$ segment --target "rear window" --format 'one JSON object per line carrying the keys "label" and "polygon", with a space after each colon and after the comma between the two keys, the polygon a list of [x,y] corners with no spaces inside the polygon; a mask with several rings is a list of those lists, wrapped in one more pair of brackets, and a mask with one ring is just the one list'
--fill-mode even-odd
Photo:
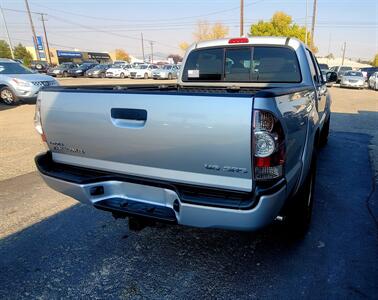
{"label": "rear window", "polygon": [[352,70],[352,67],[340,67],[340,71],[345,71]]}
{"label": "rear window", "polygon": [[257,46],[253,47],[241,47],[215,48],[195,50],[190,53],[183,72],[183,81],[212,81],[235,82],[264,82],[269,83],[286,82],[297,83],[301,81],[301,75],[298,60],[295,51],[289,48],[283,47],[276,47]]}

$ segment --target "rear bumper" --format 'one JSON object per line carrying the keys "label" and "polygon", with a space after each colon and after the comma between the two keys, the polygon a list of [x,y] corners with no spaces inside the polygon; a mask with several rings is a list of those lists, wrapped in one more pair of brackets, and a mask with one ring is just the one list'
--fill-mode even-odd
{"label": "rear bumper", "polygon": [[[91,204],[100,209],[128,215],[136,215],[183,225],[206,228],[219,228],[236,230],[251,231],[261,228],[271,223],[279,213],[287,197],[285,181],[279,182],[271,188],[263,190],[256,188],[253,193],[249,193],[249,202],[244,202],[236,197],[230,197],[231,191],[224,191],[224,198],[231,198],[231,200],[222,199],[223,203],[208,194],[195,193],[197,200],[192,194],[189,198],[183,188],[173,184],[144,182],[134,179],[121,177],[116,174],[100,174],[96,171],[57,164],[52,161],[51,155],[47,153],[36,157],[36,165],[43,179],[51,188],[74,198],[82,203]],[[229,200],[239,204],[234,207],[225,205]],[[194,191],[198,187],[193,187]]]}

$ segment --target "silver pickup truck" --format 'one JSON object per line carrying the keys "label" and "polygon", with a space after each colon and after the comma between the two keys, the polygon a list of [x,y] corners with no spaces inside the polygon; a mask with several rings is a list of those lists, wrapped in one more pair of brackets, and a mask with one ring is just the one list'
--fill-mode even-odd
{"label": "silver pickup truck", "polygon": [[[49,150],[36,157],[36,165],[46,183],[54,189],[99,209],[112,212],[115,217],[129,217],[129,225],[135,227],[155,220],[176,224],[207,228],[219,228],[249,231],[258,229],[269,224],[276,219],[284,221],[289,231],[304,234],[308,228],[311,216],[318,147],[325,144],[329,133],[331,100],[323,77],[315,57],[305,45],[296,39],[280,37],[255,37],[206,41],[194,44],[187,51],[177,84],[167,85],[143,85],[52,87],[44,89],[39,95],[36,107],[35,122],[36,128]],[[335,81],[338,77],[332,72],[326,75],[329,81]]]}

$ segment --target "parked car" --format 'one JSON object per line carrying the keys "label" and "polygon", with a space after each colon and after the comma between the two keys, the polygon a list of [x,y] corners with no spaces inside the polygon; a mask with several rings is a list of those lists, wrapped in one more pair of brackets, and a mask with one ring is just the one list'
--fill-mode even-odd
{"label": "parked car", "polygon": [[363,89],[365,84],[365,80],[363,76],[362,72],[358,71],[348,71],[343,74],[340,84],[340,87],[350,87],[354,88]]}
{"label": "parked car", "polygon": [[130,78],[135,79],[139,78],[140,79],[144,78],[145,79],[152,78],[152,71],[153,71],[159,68],[158,67],[157,65],[149,64],[140,64],[131,69],[130,70]]}
{"label": "parked car", "polygon": [[[199,42],[188,48],[177,85],[152,85],[144,86],[126,85],[122,88],[85,86],[53,88],[41,92],[36,107],[35,122],[37,130],[50,150],[36,157],[36,165],[43,178],[49,186],[82,202],[113,213],[114,217],[129,217],[129,228],[142,227],[155,220],[189,226],[251,231],[265,226],[277,219],[288,225],[286,232],[304,234],[309,227],[314,198],[318,146],[326,144],[331,120],[331,100],[315,57],[305,44],[294,38],[278,37],[246,37]],[[327,76],[331,82],[337,79],[336,72]]]}
{"label": "parked car", "polygon": [[109,78],[125,78],[129,77],[129,72],[131,68],[131,65],[129,64],[125,64],[123,65],[114,65],[106,71],[106,77]]}
{"label": "parked car", "polygon": [[95,78],[105,78],[106,76],[106,71],[112,66],[109,64],[99,64],[93,68],[86,71],[85,75],[86,77]]}
{"label": "parked car", "polygon": [[86,71],[93,68],[99,64],[97,63],[84,63],[79,66],[75,68],[68,70],[68,76],[75,77],[79,77],[84,76]]}
{"label": "parked car", "polygon": [[370,88],[374,90],[378,90],[378,71],[374,73],[369,77],[369,79],[368,84]]}
{"label": "parked car", "polygon": [[178,67],[175,65],[165,65],[158,69],[155,69],[152,73],[152,78],[155,79],[167,79],[171,80],[172,79],[176,79],[178,74]]}
{"label": "parked car", "polygon": [[57,67],[48,69],[47,74],[48,75],[55,77],[61,76],[66,77],[68,77],[69,73],[69,70],[77,68],[78,66],[77,64],[70,62],[65,62],[67,63],[63,63],[58,66]]}
{"label": "parked car", "polygon": [[358,71],[361,71],[366,81],[368,81],[370,77],[371,77],[373,73],[378,72],[378,67],[365,67],[367,68],[362,68]]}
{"label": "parked car", "polygon": [[9,59],[0,59],[0,98],[5,104],[12,105],[16,104],[20,101],[32,101],[36,100],[37,95],[42,87],[58,85],[57,81],[53,78],[49,76],[35,73],[21,64]]}
{"label": "parked car", "polygon": [[348,66],[335,66],[330,69],[330,70],[337,73],[338,79],[337,78],[337,83],[339,83],[341,81],[342,77],[345,72],[353,70],[352,67]]}
{"label": "parked car", "polygon": [[130,64],[126,61],[122,60],[115,60],[113,63],[114,66],[121,65],[128,65]]}
{"label": "parked car", "polygon": [[30,69],[39,73],[47,73],[47,71],[50,67],[51,66],[47,63],[49,62],[38,60],[33,60],[30,65]]}
{"label": "parked car", "polygon": [[319,66],[320,70],[329,70],[330,69],[328,65],[329,64],[320,64],[319,62]]}

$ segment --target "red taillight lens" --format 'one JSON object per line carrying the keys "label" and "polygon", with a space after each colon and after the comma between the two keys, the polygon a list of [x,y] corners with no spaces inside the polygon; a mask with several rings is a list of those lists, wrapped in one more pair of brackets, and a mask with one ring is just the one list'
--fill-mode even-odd
{"label": "red taillight lens", "polygon": [[228,43],[231,44],[247,43],[249,42],[249,39],[247,38],[233,38],[229,40]]}
{"label": "red taillight lens", "polygon": [[268,112],[257,110],[255,110],[253,116],[253,149],[252,149],[254,165],[254,175],[256,180],[267,180],[279,178],[283,176],[283,168],[285,160],[285,139],[283,129],[279,121],[275,116]]}

